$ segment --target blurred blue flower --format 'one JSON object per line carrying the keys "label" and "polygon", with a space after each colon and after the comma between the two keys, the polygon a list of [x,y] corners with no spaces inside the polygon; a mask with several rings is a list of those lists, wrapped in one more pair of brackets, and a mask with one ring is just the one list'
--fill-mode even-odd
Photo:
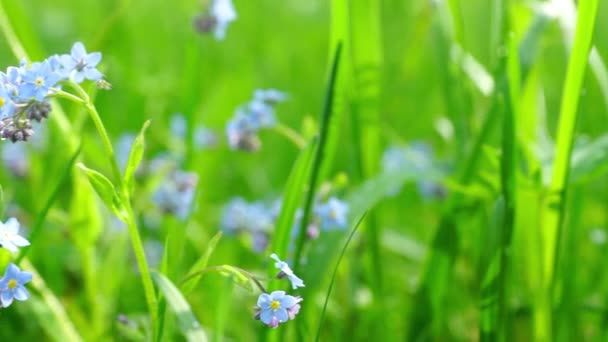
{"label": "blurred blue flower", "polygon": [[299,287],[306,287],[302,279],[296,276],[290,267],[287,263],[279,259],[279,258],[274,252],[270,257],[276,261],[275,268],[279,269],[280,271],[276,278],[280,279],[287,276],[292,285],[292,289],[296,289]]}
{"label": "blurred blue flower", "polygon": [[269,104],[273,104],[285,101],[289,96],[285,93],[275,89],[256,89],[254,92],[254,100],[262,101]]}
{"label": "blurred blue flower", "polygon": [[50,90],[60,79],[59,74],[53,72],[49,63],[46,60],[45,62],[35,63],[32,64],[31,68],[25,70],[23,76],[23,83],[19,91],[21,97],[33,98],[37,101],[41,102],[48,95]]}
{"label": "blurred blue flower", "polygon": [[247,229],[248,221],[248,213],[249,207],[248,203],[244,199],[240,197],[236,197],[227,204],[224,207],[221,220],[221,226],[223,231],[228,234],[233,234],[243,230]]}
{"label": "blurred blue flower", "polygon": [[237,14],[234,6],[231,0],[213,0],[210,9],[210,14],[214,21],[214,35],[217,40],[223,40],[226,35],[226,31],[228,27],[231,22],[237,19]]}
{"label": "blurred blue flower", "polygon": [[347,214],[349,210],[348,204],[332,196],[326,203],[317,205],[314,210],[316,214],[320,221],[320,225],[322,229],[341,228],[346,228],[348,223],[347,220]]}
{"label": "blurred blue flower", "polygon": [[261,144],[256,130],[253,127],[252,119],[248,116],[242,113],[238,113],[233,119],[229,121],[226,128],[226,132],[228,139],[228,143],[231,149],[238,150],[242,150],[252,152],[259,150]]}
{"label": "blurred blue flower", "polygon": [[87,53],[87,52],[84,46],[81,42],[77,42],[72,46],[71,53],[59,56],[63,69],[66,74],[64,76],[69,78],[76,83],[81,83],[86,79],[95,81],[100,80],[103,76],[100,71],[96,68],[102,58],[102,54],[99,52]]}
{"label": "blurred blue flower", "polygon": [[222,230],[227,234],[241,234],[248,235],[251,241],[251,247],[256,252],[263,252],[266,248],[269,241],[268,236],[273,230],[276,217],[272,209],[261,202],[254,202],[250,203],[239,197],[236,197],[226,204],[223,210],[220,226]]}
{"label": "blurred blue flower", "polygon": [[[382,160],[383,171],[386,173],[393,173],[408,174],[413,178],[417,180],[418,191],[422,198],[428,199],[433,198],[443,198],[446,194],[446,190],[439,182],[431,178],[432,175],[441,173],[434,156],[432,147],[428,144],[423,142],[414,142],[407,146],[390,146],[384,153]],[[400,192],[402,188],[397,187],[387,195],[394,196]]]}
{"label": "blurred blue flower", "polygon": [[186,138],[187,130],[187,123],[186,119],[182,113],[175,113],[170,117],[170,121],[169,124],[170,130],[173,135],[182,139]]}
{"label": "blurred blue flower", "polygon": [[18,252],[18,247],[22,247],[30,245],[29,241],[19,235],[19,223],[16,218],[10,218],[4,223],[0,222],[0,245],[5,248],[12,252]]}
{"label": "blurred blue flower", "polygon": [[132,145],[136,137],[136,135],[130,132],[128,132],[120,135],[116,143],[116,157],[119,167],[124,171],[130,156]]}
{"label": "blurred blue flower", "polygon": [[200,149],[212,147],[216,145],[218,140],[217,136],[214,131],[204,126],[200,125],[195,128],[193,139],[193,144],[196,149]]}
{"label": "blurred blue flower", "polygon": [[166,213],[170,213],[182,220],[187,219],[190,214],[194,200],[195,192],[198,181],[198,176],[196,173],[177,170],[169,175],[168,179],[159,187],[153,195],[154,202]]}
{"label": "blurred blue flower", "polygon": [[28,158],[28,152],[24,144],[16,143],[12,144],[4,143],[2,146],[2,160],[4,164],[15,176],[19,177],[23,177],[27,175],[29,171],[30,166]]}
{"label": "blurred blue flower", "polygon": [[21,301],[24,301],[28,299],[30,295],[24,285],[32,280],[32,273],[28,272],[22,272],[17,265],[10,263],[7,268],[4,276],[0,280],[0,298],[2,307],[7,307],[11,305],[14,299]]}
{"label": "blurred blue flower", "polygon": [[144,241],[143,247],[145,256],[148,263],[151,267],[157,267],[161,262],[164,251],[164,247],[162,243],[156,240],[149,239]]}
{"label": "blurred blue flower", "polygon": [[276,328],[281,323],[287,322],[290,319],[294,319],[300,309],[301,297],[288,295],[283,291],[273,291],[271,294],[263,293],[258,297],[257,305],[255,308],[255,319],[261,320],[263,323],[272,328]]}
{"label": "blurred blue flower", "polygon": [[257,151],[261,144],[257,134],[259,130],[274,127],[277,123],[274,105],[286,99],[287,95],[277,90],[272,89],[262,90],[254,90],[254,99],[236,109],[235,116],[228,123],[226,129],[229,146],[233,149],[237,149],[249,151]]}

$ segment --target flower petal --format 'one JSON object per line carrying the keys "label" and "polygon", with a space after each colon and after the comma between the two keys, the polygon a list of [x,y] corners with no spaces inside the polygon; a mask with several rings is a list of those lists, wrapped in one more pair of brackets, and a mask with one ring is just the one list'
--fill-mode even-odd
{"label": "flower petal", "polygon": [[8,290],[7,290],[0,292],[0,300],[2,301],[2,305],[3,307],[7,307],[11,305],[13,301],[13,295],[12,291]]}
{"label": "flower petal", "polygon": [[262,310],[260,316],[260,320],[265,324],[269,325],[271,322],[271,321],[274,316],[272,311],[270,310]]}
{"label": "flower petal", "polygon": [[78,60],[83,58],[86,57],[86,51],[84,45],[80,42],[75,42],[71,50],[71,54],[74,59]]}
{"label": "flower petal", "polygon": [[289,317],[286,309],[281,307],[277,310],[274,311],[274,314],[281,323],[284,322],[288,321]]}
{"label": "flower petal", "polygon": [[26,288],[22,286],[17,286],[19,287],[15,288],[14,294],[14,298],[18,300],[23,301],[27,300],[29,297],[29,293]]}
{"label": "flower petal", "polygon": [[19,223],[16,218],[9,218],[4,224],[4,228],[9,232],[13,234],[17,234],[19,230]]}
{"label": "flower petal", "polygon": [[94,67],[101,61],[102,57],[102,56],[101,52],[92,52],[94,53],[90,53],[87,57],[87,65]]}

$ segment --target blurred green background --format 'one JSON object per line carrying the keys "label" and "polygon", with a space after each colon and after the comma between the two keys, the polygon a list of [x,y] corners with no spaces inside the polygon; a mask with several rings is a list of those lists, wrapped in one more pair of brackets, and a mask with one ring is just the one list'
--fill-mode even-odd
{"label": "blurred green background", "polygon": [[[278,120],[309,138],[318,130],[331,58],[337,40],[344,44],[331,125],[328,159],[320,181],[331,181],[344,174],[349,182],[337,192],[351,203],[351,224],[367,208],[369,213],[340,265],[321,331],[321,340],[455,341],[502,338],[509,340],[603,340],[608,338],[608,277],[606,271],[608,120],[608,74],[602,60],[608,53],[608,2],[600,1],[592,42],[598,62],[588,68],[581,91],[574,154],[562,229],[548,324],[542,317],[544,291],[538,273],[543,240],[542,204],[546,196],[573,28],[563,28],[574,13],[559,4],[573,4],[569,1],[412,0],[302,1],[233,0],[239,17],[229,26],[225,41],[195,30],[192,19],[206,10],[207,1],[113,0],[1,1],[3,11],[32,61],[67,52],[75,41],[82,41],[89,51],[102,51],[101,70],[112,85],[111,91],[96,90],[95,104],[114,142],[125,132],[138,133],[145,120],[152,120],[146,136],[146,160],[179,144],[169,130],[170,115],[183,112],[188,124],[188,138],[200,123],[217,132],[220,142],[213,148],[198,150],[186,138],[182,168],[199,174],[197,204],[187,223],[165,216],[159,229],[148,228],[144,219],[153,190],[147,182],[138,182],[134,200],[144,239],[160,241],[176,230],[184,230],[187,238],[181,265],[173,265],[175,280],[184,275],[220,228],[222,208],[232,197],[270,201],[281,196],[299,149],[274,131],[261,132],[262,148],[256,154],[230,150],[226,143],[225,126],[238,106],[248,101],[256,88],[276,88],[289,94],[289,100],[277,106]],[[117,317],[122,313],[141,327],[146,325],[146,305],[126,233],[72,170],[27,256],[45,284],[32,286],[32,299],[3,310],[0,340],[62,340],[68,324],[85,340],[131,340]],[[186,298],[204,329],[213,340],[314,340],[338,248],[327,256],[331,264],[318,269],[314,263],[305,264],[305,275],[320,272],[319,281],[306,289],[301,315],[274,332],[251,318],[257,296],[214,274],[206,275]],[[7,167],[0,170],[6,217],[17,216],[25,227],[31,228],[63,174],[77,144],[82,141],[81,162],[103,173],[111,174],[95,128],[79,106],[61,101],[71,132],[62,131],[52,113],[42,148],[27,145],[28,174],[16,177]],[[518,46],[521,75],[515,149],[519,155],[513,236],[505,277],[489,288],[487,272],[493,252],[499,249],[502,200],[500,158],[505,153],[501,113],[492,107],[502,82],[501,57],[510,56],[508,38]],[[444,175],[439,182],[448,195],[423,198],[417,190],[417,176],[394,180],[381,173],[381,155],[389,145],[405,146],[416,140],[431,145]],[[208,264],[229,264],[264,275],[270,253],[254,253],[244,240],[224,235]],[[4,37],[0,41],[0,65],[3,69],[19,62]],[[487,293],[504,293],[503,313],[487,313]],[[174,320],[168,317],[165,340],[183,340]],[[396,197],[382,190],[406,183]],[[336,243],[323,235],[312,244]],[[501,35],[499,21],[508,22],[507,35]],[[483,133],[487,117],[497,116]]]}

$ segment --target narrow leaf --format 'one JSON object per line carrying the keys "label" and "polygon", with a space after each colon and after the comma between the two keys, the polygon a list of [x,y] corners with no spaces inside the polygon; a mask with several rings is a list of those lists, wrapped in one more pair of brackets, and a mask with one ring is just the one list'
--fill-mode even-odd
{"label": "narrow leaf", "polygon": [[180,330],[185,337],[189,341],[203,342],[208,340],[206,334],[202,329],[200,324],[193,313],[190,306],[176,286],[166,277],[160,273],[153,272],[152,277],[165,297],[167,303],[176,316]]}

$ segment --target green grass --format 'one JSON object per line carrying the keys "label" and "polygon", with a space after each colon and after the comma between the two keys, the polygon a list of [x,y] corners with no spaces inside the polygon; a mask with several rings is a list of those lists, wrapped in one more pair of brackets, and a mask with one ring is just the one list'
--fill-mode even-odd
{"label": "green grass", "polygon": [[[547,1],[485,0],[235,1],[238,17],[222,42],[194,30],[192,21],[211,1],[0,0],[0,70],[17,65],[23,56],[35,62],[57,53],[67,53],[75,41],[82,41],[89,50],[104,53],[100,68],[113,89],[97,89],[90,81],[81,87],[68,85],[52,100],[53,113],[35,130],[42,142],[26,142],[18,156],[27,172],[16,174],[7,161],[0,170],[2,222],[16,216],[31,245],[14,254],[0,248],[0,274],[11,261],[33,274],[29,300],[2,309],[0,340],[249,341],[477,341],[602,341],[608,337],[607,215],[608,137],[608,21],[608,3],[596,0],[581,0],[568,11],[552,12]],[[256,153],[230,150],[225,129],[236,108],[250,100],[255,89],[276,88],[290,95],[275,107],[279,126],[259,132],[261,147]],[[237,196],[270,207],[280,198],[282,205],[273,209],[271,228],[267,228],[268,246],[254,251],[251,238],[222,229],[224,205]],[[175,168],[195,173],[198,180],[190,213],[182,218],[166,213],[154,204],[155,191]],[[258,294],[278,290],[303,297],[297,318],[271,330],[253,317]],[[434,161],[427,169],[405,164],[391,171],[383,170],[383,153],[391,146],[416,146],[421,141],[433,148]],[[317,240],[307,238],[318,224],[317,205],[335,196],[349,205],[347,230],[321,230]],[[286,280],[277,279],[271,252],[287,261],[307,286],[293,291]],[[218,145],[199,150],[193,139],[200,124],[217,132]],[[138,137],[125,166],[118,165],[119,137],[126,132]],[[179,154],[181,160],[146,174],[146,165],[163,153]],[[184,139],[170,132],[170,117],[180,111],[187,122]],[[0,153],[7,157],[7,140],[0,142]]]}

